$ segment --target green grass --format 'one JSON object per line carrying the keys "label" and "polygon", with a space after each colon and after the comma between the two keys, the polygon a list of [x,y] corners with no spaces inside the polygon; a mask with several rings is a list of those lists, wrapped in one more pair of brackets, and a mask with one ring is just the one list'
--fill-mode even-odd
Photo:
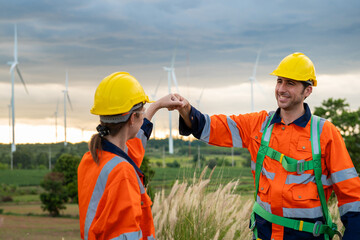
{"label": "green grass", "polygon": [[44,177],[49,171],[47,170],[37,170],[19,169],[15,169],[13,170],[0,170],[0,183],[9,184],[19,186],[38,186]]}
{"label": "green grass", "polygon": [[[224,185],[233,180],[238,180],[241,182],[237,188],[236,192],[249,193],[253,192],[253,179],[250,168],[232,167],[217,167],[213,173],[208,189],[217,188],[220,184]],[[200,174],[203,169],[193,168],[154,168],[155,172],[154,176],[151,180],[150,185],[156,192],[162,190],[162,189],[169,190],[172,186],[176,180],[182,181],[192,182],[195,173],[196,178],[199,178]],[[211,174],[211,169],[207,169],[203,177],[205,179],[209,178],[210,172]]]}

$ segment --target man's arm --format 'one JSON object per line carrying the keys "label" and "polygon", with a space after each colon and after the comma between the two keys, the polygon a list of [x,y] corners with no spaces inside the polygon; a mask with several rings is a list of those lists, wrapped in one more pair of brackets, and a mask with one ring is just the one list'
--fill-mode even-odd
{"label": "man's arm", "polygon": [[325,150],[326,157],[325,155],[326,166],[328,167],[334,190],[337,196],[340,215],[343,223],[346,229],[344,235],[344,240],[349,239],[360,239],[360,179],[356,171],[349,155],[342,137],[336,127],[327,121],[323,127],[326,127],[328,131],[324,132],[330,141],[328,143]]}

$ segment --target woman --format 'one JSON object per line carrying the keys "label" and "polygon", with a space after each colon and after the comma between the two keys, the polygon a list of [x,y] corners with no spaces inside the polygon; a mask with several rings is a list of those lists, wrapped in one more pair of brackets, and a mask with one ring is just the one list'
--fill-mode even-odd
{"label": "woman", "polygon": [[95,93],[94,102],[91,113],[100,116],[100,125],[96,128],[99,133],[93,135],[89,144],[89,151],[83,157],[78,169],[78,185],[79,207],[81,239],[120,239],[137,240],[142,239],[146,240],[155,239],[155,232],[151,210],[151,201],[143,185],[144,176],[140,168],[145,151],[144,149],[152,130],[151,117],[161,108],[167,108],[171,110],[182,106],[182,102],[172,95],[166,96],[151,104],[146,112],[144,105],[150,102],[148,97],[137,80],[129,74],[124,72],[118,72],[110,75],[102,80]]}

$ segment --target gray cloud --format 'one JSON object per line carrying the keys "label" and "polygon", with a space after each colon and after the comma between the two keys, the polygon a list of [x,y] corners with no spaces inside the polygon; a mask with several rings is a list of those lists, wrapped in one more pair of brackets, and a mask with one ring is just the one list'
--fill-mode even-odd
{"label": "gray cloud", "polygon": [[[13,48],[14,22],[18,27],[19,55],[20,67],[30,90],[36,91],[27,97],[19,88],[18,115],[24,118],[43,118],[53,112],[56,104],[57,92],[61,93],[65,77],[65,69],[69,70],[69,84],[76,112],[69,114],[76,120],[88,115],[88,109],[92,99],[91,95],[99,81],[105,76],[114,71],[125,70],[137,77],[148,91],[152,92],[159,79],[163,79],[164,89],[166,89],[166,77],[162,67],[170,64],[171,57],[177,42],[176,72],[181,88],[220,88],[246,82],[251,74],[257,51],[262,49],[257,78],[265,84],[273,79],[268,75],[283,57],[294,51],[302,51],[314,61],[318,73],[330,75],[359,74],[360,56],[360,2],[355,0],[344,2],[332,0],[310,1],[270,1],[262,0],[254,1],[218,0],[181,1],[151,0],[63,1],[59,2],[43,0],[25,1],[8,1],[0,0],[0,64],[0,83],[8,84],[10,80],[9,67],[6,62],[13,59]],[[9,93],[1,94],[0,118],[6,118]],[[47,92],[40,88],[46,84],[59,87]],[[32,104],[32,111],[30,111],[26,104]]]}

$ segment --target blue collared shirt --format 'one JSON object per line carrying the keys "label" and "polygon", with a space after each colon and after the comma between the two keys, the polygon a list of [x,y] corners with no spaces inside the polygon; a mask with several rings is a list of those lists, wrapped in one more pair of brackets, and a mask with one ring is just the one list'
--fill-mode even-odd
{"label": "blue collared shirt", "polygon": [[[304,105],[305,113],[300,117],[291,123],[289,124],[293,124],[292,123],[298,126],[305,128],[311,118],[311,112],[309,107],[307,103],[304,103]],[[279,123],[283,124],[280,115],[280,109],[279,107],[276,111],[274,116],[270,124]]]}

